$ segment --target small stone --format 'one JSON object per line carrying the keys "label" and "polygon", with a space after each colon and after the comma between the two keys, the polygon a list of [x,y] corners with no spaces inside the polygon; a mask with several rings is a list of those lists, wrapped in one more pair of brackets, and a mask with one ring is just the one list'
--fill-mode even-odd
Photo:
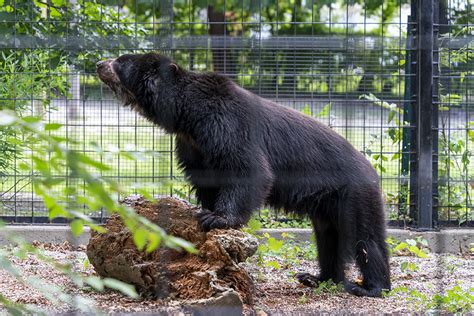
{"label": "small stone", "polygon": [[188,304],[184,304],[185,309],[189,310],[194,315],[219,316],[223,315],[230,316],[239,316],[243,314],[243,303],[238,293],[232,290],[229,290],[219,294],[218,296],[196,301]]}

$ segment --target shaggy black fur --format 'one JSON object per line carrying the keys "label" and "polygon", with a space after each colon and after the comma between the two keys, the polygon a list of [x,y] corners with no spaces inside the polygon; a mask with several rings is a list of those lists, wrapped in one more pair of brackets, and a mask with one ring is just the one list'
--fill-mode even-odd
{"label": "shaggy black fur", "polygon": [[[99,77],[115,91],[119,98],[149,120],[176,136],[176,149],[179,162],[205,210],[198,219],[203,229],[238,227],[246,224],[253,211],[265,204],[277,209],[308,216],[312,221],[316,235],[321,273],[318,277],[303,273],[297,275],[300,282],[313,287],[319,282],[330,279],[336,282],[344,282],[347,292],[363,296],[381,296],[383,289],[390,289],[390,275],[385,237],[384,205],[376,172],[364,156],[342,137],[328,127],[312,118],[251,93],[219,74],[190,72],[183,69],[164,56],[152,53],[141,55],[124,55],[116,59],[97,63]],[[347,281],[344,276],[345,264],[355,258],[363,276],[363,286]]]}

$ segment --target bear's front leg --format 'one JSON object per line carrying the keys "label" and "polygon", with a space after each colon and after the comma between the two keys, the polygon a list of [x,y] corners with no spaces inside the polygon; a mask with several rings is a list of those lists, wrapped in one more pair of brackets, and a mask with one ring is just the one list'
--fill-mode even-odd
{"label": "bear's front leg", "polygon": [[207,209],[203,209],[202,211],[197,214],[197,219],[201,228],[205,231],[209,231],[216,228],[219,229],[233,228],[237,228],[235,224],[234,227],[230,224],[232,222],[224,215],[218,215],[214,212]]}
{"label": "bear's front leg", "polygon": [[252,186],[238,185],[229,185],[220,189],[215,205],[215,209],[213,212],[206,209],[204,209],[196,216],[201,227],[204,231],[208,231],[212,229],[240,228],[248,222],[253,211],[259,207],[263,201],[261,194],[258,194],[258,189]]}

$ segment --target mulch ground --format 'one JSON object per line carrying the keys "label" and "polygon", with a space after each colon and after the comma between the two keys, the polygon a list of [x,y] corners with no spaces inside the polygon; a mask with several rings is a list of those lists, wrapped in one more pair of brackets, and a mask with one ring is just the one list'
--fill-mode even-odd
{"label": "mulch ground", "polygon": [[[325,313],[356,313],[360,314],[399,313],[412,313],[416,311],[424,311],[425,305],[420,301],[405,293],[396,294],[382,299],[361,297],[356,297],[343,292],[318,291],[300,286],[293,277],[294,272],[305,272],[318,273],[317,263],[306,259],[293,260],[291,265],[282,261],[279,269],[269,268],[253,259],[243,264],[253,277],[256,286],[254,312],[258,314],[287,315]],[[470,255],[429,254],[428,258],[419,258],[404,256],[393,256],[391,260],[392,282],[393,288],[404,287],[430,297],[436,294],[444,294],[446,290],[458,285],[464,289],[474,287],[474,257]],[[136,300],[130,299],[115,291],[96,292],[89,288],[79,288],[66,276],[59,272],[51,265],[29,255],[25,260],[13,259],[14,264],[24,276],[40,278],[70,294],[77,294],[95,301],[97,307],[108,313],[150,313],[181,314],[186,311],[181,308],[181,302],[169,300]],[[37,291],[17,280],[4,271],[0,269],[0,293],[14,302],[32,305],[38,310],[44,310],[48,313],[71,311],[71,306],[53,304]],[[90,265],[85,267],[85,246],[74,249],[67,244],[59,245],[39,244],[46,255],[60,262],[72,264],[75,270],[85,275],[91,275],[95,273]],[[415,272],[402,272],[400,268],[403,262],[414,262],[419,269]],[[351,268],[352,277],[357,277],[357,273]],[[250,315],[253,310],[246,310]]]}

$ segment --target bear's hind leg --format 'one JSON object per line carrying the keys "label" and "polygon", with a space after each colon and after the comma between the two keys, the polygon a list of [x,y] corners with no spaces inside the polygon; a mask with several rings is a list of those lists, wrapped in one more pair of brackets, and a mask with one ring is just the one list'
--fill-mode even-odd
{"label": "bear's hind leg", "polygon": [[390,290],[390,274],[388,264],[388,256],[385,249],[382,249],[384,246],[377,243],[373,240],[368,240],[370,241],[359,242],[356,248],[356,262],[361,271],[363,278],[363,284],[362,286],[349,282],[345,282],[345,289],[350,293],[358,296],[381,297],[384,290]]}
{"label": "bear's hind leg", "polygon": [[339,241],[339,235],[337,229],[329,223],[321,223],[318,219],[313,226],[315,231],[318,254],[318,259],[320,267],[320,272],[319,276],[315,276],[308,273],[300,273],[296,274],[296,277],[301,284],[312,287],[317,287],[320,282],[331,280],[336,283],[344,281],[344,264],[343,257],[340,252],[342,251]]}
{"label": "bear's hind leg", "polygon": [[363,283],[361,287],[355,283],[345,282],[345,288],[348,292],[358,296],[381,297],[384,290],[390,290],[391,286],[388,253],[385,240],[385,220],[383,202],[378,188],[374,188],[373,190],[367,189],[357,194],[350,202],[352,215],[358,220],[351,223],[351,229],[353,238],[352,245],[354,247],[355,259],[363,278]]}

